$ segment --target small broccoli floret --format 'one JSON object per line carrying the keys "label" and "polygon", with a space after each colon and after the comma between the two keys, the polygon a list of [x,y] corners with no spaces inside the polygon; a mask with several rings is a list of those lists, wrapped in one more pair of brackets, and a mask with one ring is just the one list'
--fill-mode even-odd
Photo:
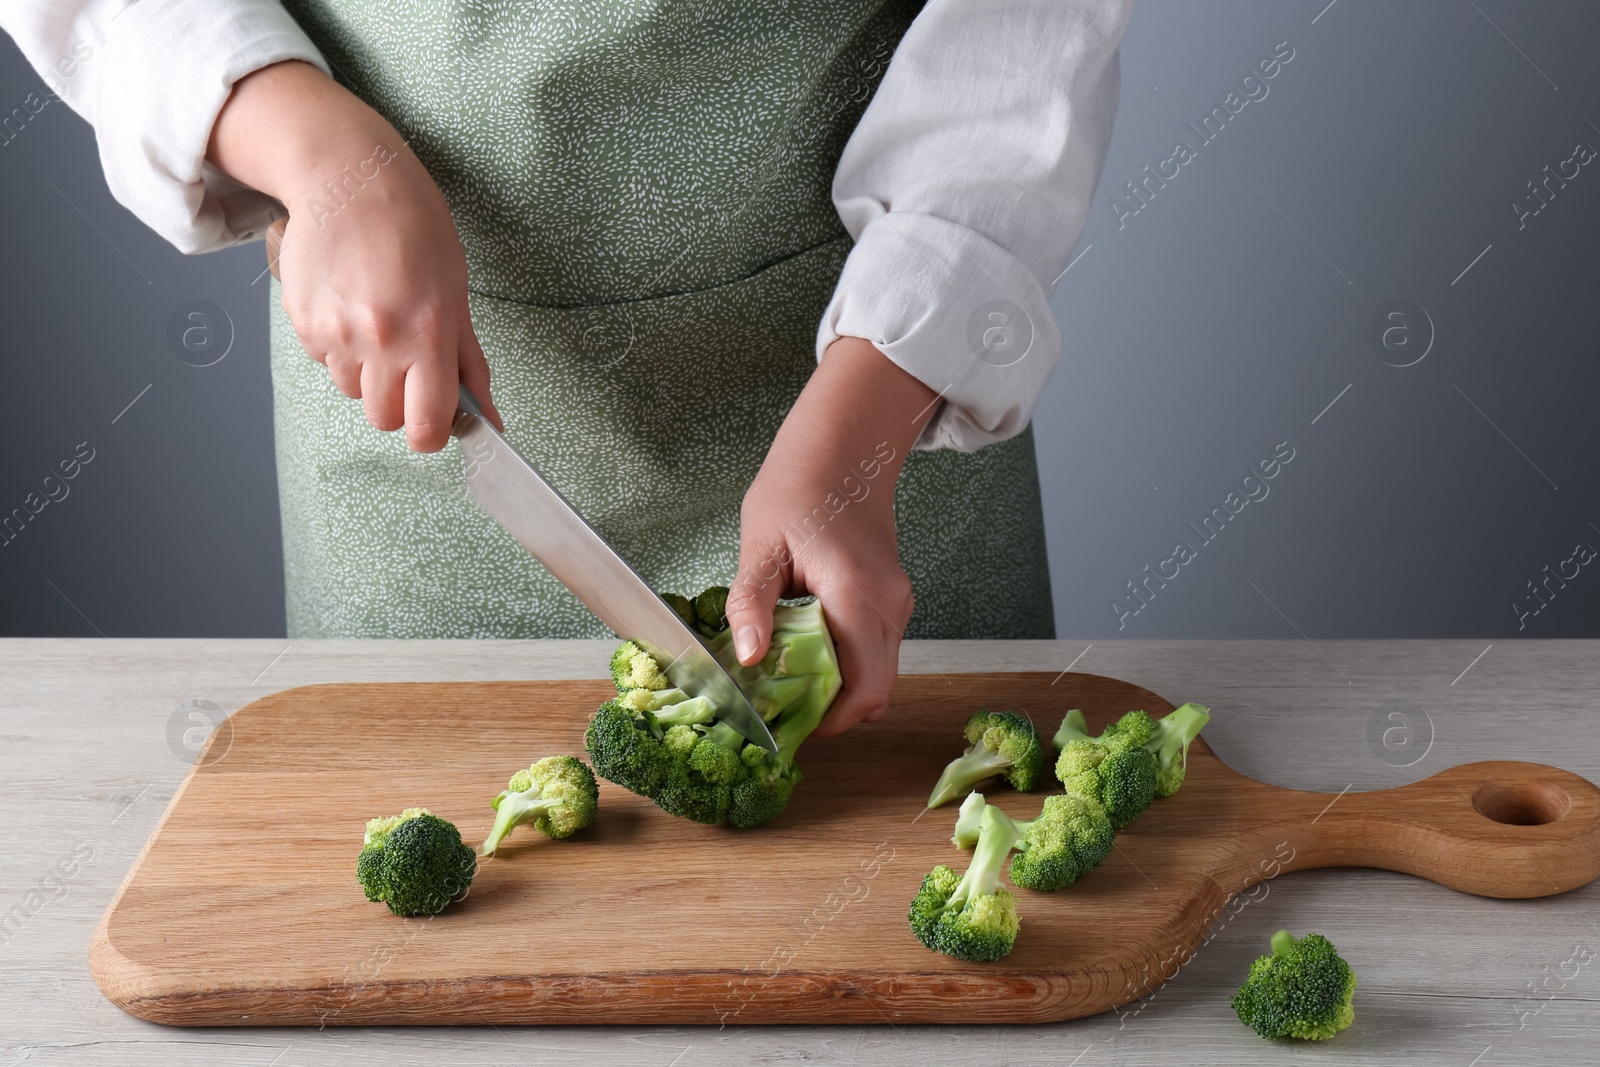
{"label": "small broccoli floret", "polygon": [[1271,937],[1272,954],[1255,959],[1244,983],[1231,1002],[1240,1020],[1265,1038],[1293,1037],[1309,1040],[1323,1040],[1350,1026],[1354,1020],[1353,995],[1356,982],[1353,970],[1324,936],[1315,933],[1296,939],[1286,930],[1280,930]]}
{"label": "small broccoli floret", "polygon": [[714,586],[707,589],[694,598],[693,607],[697,627],[706,637],[712,637],[728,628],[728,621],[726,615],[726,604],[730,589],[722,586]]}
{"label": "small broccoli floret", "polygon": [[964,875],[957,876],[949,867],[938,865],[924,880],[912,902],[908,917],[913,932],[926,947],[966,961],[996,961],[1012,951],[1020,926],[1015,897],[999,883],[999,874],[1017,839],[1016,826],[997,808],[988,806],[982,814],[971,863]]}
{"label": "small broccoli floret", "polygon": [[392,913],[403,916],[436,914],[469,887],[476,871],[476,853],[463,843],[456,826],[422,808],[410,808],[395,816],[369,820],[357,864],[357,877],[369,901],[386,903]]}
{"label": "small broccoli floret", "polygon": [[688,598],[676,593],[661,593],[661,597],[676,612],[686,625],[693,629],[697,627],[697,618],[693,602]]}
{"label": "small broccoli floret", "polygon": [[[1115,834],[1105,813],[1096,802],[1070,793],[1046,798],[1040,815],[1032,820],[1011,820],[1018,833],[1010,868],[1011,881],[1019,887],[1048,891],[1064,888],[1099,866],[1111,849]],[[973,792],[961,806],[952,842],[962,848],[974,847],[987,803],[983,795]]]}
{"label": "small broccoli floret", "polygon": [[654,659],[641,646],[630,640],[622,643],[613,654],[610,663],[610,669],[613,680],[620,693],[637,688],[660,690],[670,688],[671,684]]}
{"label": "small broccoli floret", "polygon": [[1155,722],[1152,738],[1144,744],[1156,757],[1158,764],[1156,783],[1156,797],[1167,797],[1177,792],[1185,779],[1187,748],[1210,720],[1209,708],[1192,702],[1186,703]]}
{"label": "small broccoli floret", "polygon": [[671,687],[658,665],[634,643],[626,641],[613,658],[613,673],[619,682],[652,681],[659,675],[663,685],[628,688],[596,713],[585,738],[596,773],[652,800],[670,813],[702,822],[752,827],[767,823],[784,809],[801,775],[795,759],[799,746],[821,721],[842,684],[834,647],[819,601],[778,605],[774,611],[774,630],[767,653],[759,663],[748,666],[737,663],[725,619],[726,589],[717,587],[695,597],[695,609],[720,627],[706,644],[767,723],[779,751],[773,755],[750,743],[719,718],[712,698]]}
{"label": "small broccoli floret", "polygon": [[482,846],[483,855],[492,855],[513,828],[529,822],[551,839],[565,838],[590,824],[597,810],[598,792],[594,775],[586,765],[570,755],[543,758],[512,776],[507,788],[491,802],[497,815],[492,830]]}
{"label": "small broccoli floret", "polygon": [[964,729],[964,735],[969,744],[967,751],[944,768],[926,806],[934,808],[966,794],[979,782],[1001,775],[1018,791],[1029,791],[1043,784],[1047,776],[1047,760],[1033,723],[1024,715],[1013,712],[994,712],[982,710],[969,717]]}
{"label": "small broccoli floret", "polygon": [[1098,803],[1072,793],[1047,797],[1040,815],[1031,821],[1015,822],[1021,834],[1009,869],[1012,883],[1025,888],[1050,891],[1066,887],[1098,866],[1111,851],[1114,834],[1109,818]]}
{"label": "small broccoli floret", "polygon": [[1143,711],[1128,712],[1097,737],[1088,734],[1082,711],[1076,709],[1068,713],[1053,742],[1061,750],[1055,772],[1067,791],[1094,801],[1104,809],[1114,829],[1120,829],[1149,807],[1154,798],[1159,765],[1156,756],[1143,746],[1153,737],[1154,724]]}

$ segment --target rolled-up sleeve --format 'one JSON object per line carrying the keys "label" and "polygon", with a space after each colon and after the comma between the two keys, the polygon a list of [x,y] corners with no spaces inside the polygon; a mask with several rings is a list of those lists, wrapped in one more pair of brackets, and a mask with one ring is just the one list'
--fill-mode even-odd
{"label": "rolled-up sleeve", "polygon": [[840,159],[833,186],[834,203],[855,243],[818,328],[817,357],[839,336],[864,337],[944,399],[914,447],[970,451],[1021,433],[1062,351],[1048,296],[1083,228],[1112,128],[1119,84],[1117,46],[1130,14],[1132,0],[931,0],[911,25]]}
{"label": "rolled-up sleeve", "polygon": [[185,254],[213,251],[259,237],[272,220],[287,213],[274,199],[238,184],[204,160],[212,127],[235,82],[253,71],[282,60],[301,59],[330,72],[324,57],[277,0],[6,0],[0,8],[0,25],[13,39],[52,92],[93,126],[106,179],[114,198]]}

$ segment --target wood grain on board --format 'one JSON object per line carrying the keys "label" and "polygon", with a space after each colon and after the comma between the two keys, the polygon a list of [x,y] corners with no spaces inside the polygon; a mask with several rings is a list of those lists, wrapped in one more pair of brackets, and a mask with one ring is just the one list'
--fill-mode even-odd
{"label": "wood grain on board", "polygon": [[[1531,763],[1476,763],[1378,793],[1307,793],[1267,786],[1230,771],[1201,740],[1191,748],[1187,783],[1129,825],[1100,869],[1058,894],[1017,890],[1023,928],[1014,953],[997,964],[969,964],[926,951],[907,929],[906,909],[924,874],[938,862],[963,867],[968,855],[949,844],[956,806],[920,813],[939,768],[962,750],[961,723],[977,707],[1025,709],[1048,736],[1069,708],[1082,707],[1093,729],[1132,707],[1162,715],[1174,705],[1143,689],[1102,675],[1037,673],[901,675],[886,719],[802,748],[806,779],[779,820],[754,832],[695,825],[605,782],[594,826],[559,843],[523,827],[480,870],[468,896],[433,918],[402,919],[365,900],[353,874],[365,819],[421,805],[456,823],[469,843],[480,843],[493,820],[489,802],[513,771],[543,755],[582,751],[583,726],[611,687],[592,681],[335,684],[284,690],[240,709],[212,738],[94,933],[90,968],[107,998],[138,1017],[176,1025],[901,1023],[1044,1022],[1093,1014],[1144,996],[1173,974],[1235,893],[1285,872],[1323,866],[1366,866],[1408,872],[1466,892],[1499,897],[1538,897],[1571,889],[1600,876],[1600,790],[1574,774]],[[1019,818],[1036,813],[1043,796],[993,788],[990,798]]]}

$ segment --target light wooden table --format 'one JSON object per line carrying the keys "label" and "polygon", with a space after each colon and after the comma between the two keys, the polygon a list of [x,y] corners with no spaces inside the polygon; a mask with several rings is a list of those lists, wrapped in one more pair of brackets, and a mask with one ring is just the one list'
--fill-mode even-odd
{"label": "light wooden table", "polygon": [[[708,1064],[1108,1064],[1427,1063],[1457,1067],[1595,1063],[1600,1029],[1600,884],[1539,901],[1477,899],[1401,875],[1354,870],[1299,873],[1267,882],[1265,895],[1223,913],[1212,938],[1171,983],[1125,1010],[1071,1023],[1035,1027],[171,1029],[127,1017],[101,997],[86,968],[89,934],[188,769],[189,701],[207,701],[229,712],[268,692],[314,682],[599,677],[611,645],[604,642],[320,642],[96,639],[0,641],[0,777],[5,791],[0,879],[0,1066],[74,1064],[265,1067],[309,1064],[686,1067]],[[1486,642],[1263,641],[1241,642],[922,642],[903,650],[903,672],[1074,668],[1136,681],[1175,702],[1196,699],[1215,710],[1206,735],[1223,760],[1247,774],[1285,786],[1336,792],[1398,785],[1476,758],[1511,758],[1550,763],[1600,781],[1600,641]],[[1312,1046],[1266,1043],[1237,1023],[1226,998],[1279,927],[1327,933],[1357,969],[1356,1025],[1333,1042]]]}

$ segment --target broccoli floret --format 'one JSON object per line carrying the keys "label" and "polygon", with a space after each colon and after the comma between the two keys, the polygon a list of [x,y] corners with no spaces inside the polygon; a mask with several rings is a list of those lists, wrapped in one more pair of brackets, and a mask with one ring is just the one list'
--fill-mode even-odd
{"label": "broccoli floret", "polygon": [[697,627],[697,618],[693,602],[688,598],[676,593],[661,593],[661,597],[676,612],[686,625],[692,629]]}
{"label": "broccoli floret", "polygon": [[1021,835],[1009,869],[1012,882],[1019,887],[1049,891],[1064,888],[1096,868],[1111,851],[1114,832],[1107,815],[1098,803],[1071,793],[1047,797],[1040,815],[1032,820],[1016,823]]}
{"label": "broccoli floret", "polygon": [[565,838],[590,824],[597,810],[598,792],[594,775],[586,765],[570,755],[543,758],[511,777],[507,788],[491,802],[496,814],[495,824],[481,848],[484,855],[492,855],[514,827],[530,822],[551,839]]}
{"label": "broccoli floret", "polygon": [[622,643],[613,654],[610,663],[611,676],[619,692],[637,688],[656,690],[671,688],[671,684],[654,659],[641,646],[630,640]]}
{"label": "broccoli floret", "polygon": [[1156,757],[1158,764],[1155,793],[1158,798],[1172,795],[1179,789],[1185,779],[1187,749],[1192,741],[1211,719],[1208,707],[1192,703],[1186,703],[1155,722],[1153,736],[1145,745]]}
{"label": "broccoli floret", "polygon": [[1154,725],[1143,711],[1130,711],[1096,738],[1088,733],[1082,712],[1076,709],[1068,713],[1054,740],[1061,752],[1055,771],[1067,792],[1095,801],[1104,809],[1114,829],[1119,830],[1148,807],[1155,797],[1159,766],[1156,756],[1143,746],[1154,734]]}
{"label": "broccoli floret", "polygon": [[1060,752],[1055,771],[1066,790],[1099,801],[1118,830],[1147,808],[1155,798],[1173,795],[1184,781],[1188,745],[1210,720],[1209,709],[1191,702],[1154,721],[1144,711],[1129,711],[1097,737],[1088,734],[1082,711],[1069,711],[1053,741]]}
{"label": "broccoli floret", "polygon": [[369,820],[357,864],[357,877],[369,901],[386,903],[393,914],[408,916],[435,914],[468,889],[476,871],[476,853],[463,842],[456,826],[422,808],[410,808],[395,816]]}
{"label": "broccoli floret", "polygon": [[[1018,834],[1009,870],[1012,882],[1019,887],[1048,891],[1063,889],[1098,866],[1110,852],[1115,834],[1104,811],[1096,802],[1071,793],[1047,797],[1039,816],[1031,820],[1011,820]],[[962,804],[952,842],[962,848],[973,848],[987,803],[981,794],[973,793]]]}
{"label": "broccoli floret", "polygon": [[601,776],[637,794],[653,797],[665,779],[672,758],[659,737],[647,727],[653,719],[645,719],[614,699],[601,706],[589,723],[585,737],[586,748],[595,771]]}
{"label": "broccoli floret", "polygon": [[966,794],[977,784],[989,778],[1002,775],[1018,791],[1028,791],[1038,788],[1047,778],[1047,759],[1033,723],[1024,715],[1013,712],[995,712],[980,710],[968,719],[963,733],[970,746],[963,755],[947,765],[941,774],[927,803],[929,810]]}
{"label": "broccoli floret", "polygon": [[695,617],[695,624],[702,634],[708,637],[712,637],[728,628],[728,621],[726,615],[726,604],[730,589],[722,586],[715,586],[707,589],[694,598],[692,605]]}
{"label": "broccoli floret", "polygon": [[[724,613],[708,646],[767,723],[779,750],[774,755],[748,742],[730,726],[718,719],[714,702],[705,694],[691,695],[678,688],[629,689],[600,709],[590,724],[586,742],[595,770],[603,777],[651,799],[668,812],[700,822],[756,827],[782,812],[801,776],[795,757],[802,742],[818,726],[842,684],[835,651],[819,601],[778,605],[774,612],[774,634],[762,661],[749,667],[737,663]],[[612,660],[624,663],[623,679],[652,678],[661,668],[627,641]],[[718,587],[695,598],[696,609],[707,602],[723,613],[727,591]]]}
{"label": "broccoli floret", "polygon": [[989,806],[982,813],[971,863],[964,875],[957,876],[948,866],[940,865],[927,875],[912,902],[908,916],[913,932],[927,948],[967,961],[995,961],[1010,953],[1021,925],[1014,896],[1000,884],[999,874],[1017,839],[1016,826],[997,808]]}
{"label": "broccoli floret", "polygon": [[1296,940],[1287,930],[1280,930],[1271,937],[1272,954],[1259,957],[1252,965],[1244,983],[1231,1002],[1240,1020],[1265,1038],[1293,1037],[1309,1040],[1323,1040],[1350,1026],[1354,1020],[1353,997],[1356,981],[1353,970],[1323,935],[1309,934]]}

